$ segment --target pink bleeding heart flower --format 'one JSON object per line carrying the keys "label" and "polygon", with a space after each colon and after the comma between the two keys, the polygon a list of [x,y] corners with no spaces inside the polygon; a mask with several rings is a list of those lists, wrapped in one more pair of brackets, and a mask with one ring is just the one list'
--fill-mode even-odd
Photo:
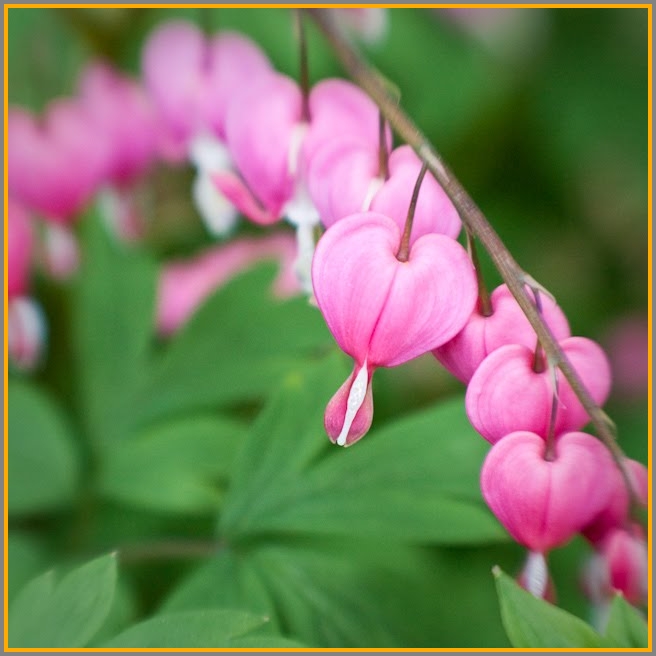
{"label": "pink bleeding heart flower", "polygon": [[[505,284],[495,288],[490,297],[493,314],[485,317],[477,306],[462,331],[446,344],[434,350],[433,354],[446,369],[464,383],[468,383],[481,362],[491,353],[499,347],[510,344],[520,344],[533,349],[537,342],[536,333],[508,288]],[[557,340],[562,340],[570,336],[569,324],[563,312],[553,300],[544,294],[541,298],[542,316]]]}
{"label": "pink bleeding heart flower", "polygon": [[[625,527],[629,521],[629,515],[630,497],[623,477],[617,467],[612,473],[610,483],[614,489],[610,497],[608,505],[582,530],[582,534],[593,544],[597,544],[603,541],[612,530]],[[639,503],[646,507],[648,502],[648,486],[649,476],[647,468],[639,462],[625,458],[624,463],[631,485]]]}
{"label": "pink bleeding heart flower", "polygon": [[212,248],[189,260],[169,262],[160,274],[157,308],[157,326],[159,334],[167,336],[179,330],[211,293],[219,288],[236,275],[261,261],[268,260],[276,260],[280,266],[279,274],[274,283],[274,293],[281,298],[293,295],[300,290],[292,269],[292,263],[295,251],[295,240],[290,234],[281,233],[262,238],[242,238],[220,246]]}
{"label": "pink bleeding heart flower", "polygon": [[380,172],[378,146],[361,140],[355,135],[347,135],[327,142],[317,149],[308,166],[307,175],[308,191],[324,226],[329,228],[339,220],[354,213],[368,211],[373,198],[385,181]]}
{"label": "pink bleeding heart flower", "polygon": [[597,551],[588,561],[583,572],[583,587],[590,598],[599,606],[610,600],[619,591],[629,602],[635,605],[646,604],[648,597],[648,551],[644,535],[638,525],[628,529],[617,528],[611,531],[597,547]]}
{"label": "pink bleeding heart flower", "polygon": [[247,80],[250,84],[258,75],[272,70],[268,59],[257,45],[241,34],[225,31],[208,40],[194,24],[181,20],[174,20],[159,26],[149,35],[142,54],[142,67],[145,84],[167,135],[168,150],[163,154],[173,161],[185,158],[190,140],[199,134],[210,133],[223,142],[225,138],[225,123],[228,107]]}
{"label": "pink bleeding heart flower", "polygon": [[312,276],[315,297],[331,332],[339,345],[355,362],[353,374],[328,405],[325,423],[330,438],[341,446],[350,445],[362,436],[370,424],[372,408],[370,393],[371,377],[375,368],[396,366],[414,358],[445,342],[460,330],[476,300],[476,283],[472,265],[464,249],[455,241],[443,235],[431,234],[418,238],[410,249],[407,262],[397,259],[402,233],[393,220],[383,215],[370,212],[350,216],[333,225],[319,240],[312,267]]}
{"label": "pink bleeding heart flower", "polygon": [[79,84],[80,98],[97,129],[99,136],[107,141],[107,182],[120,187],[132,184],[148,167],[154,158],[157,135],[157,127],[153,110],[142,88],[135,82],[119,73],[106,63],[98,61],[88,65],[82,73]]}
{"label": "pink bleeding heart flower", "polygon": [[97,189],[103,176],[107,159],[106,141],[100,137],[94,124],[84,106],[77,100],[59,100],[50,104],[42,120],[38,120],[26,110],[11,108],[8,117],[8,185],[11,194],[26,206],[44,215],[46,219],[61,223],[70,222],[83,208]]}
{"label": "pink bleeding heart flower", "polygon": [[[410,146],[405,145],[396,149],[391,153],[389,161],[389,177],[372,199],[371,209],[392,217],[402,230],[410,201],[414,185],[422,167],[422,162]],[[426,234],[436,233],[443,234],[455,239],[460,234],[461,222],[457,210],[441,186],[430,173],[427,173],[422,185],[417,204],[413,226],[412,239],[415,240]]]}
{"label": "pink bleeding heart flower", "polygon": [[25,294],[29,286],[29,275],[31,262],[33,243],[32,227],[28,213],[20,204],[10,197],[7,201],[7,291],[9,299]]}
{"label": "pink bleeding heart flower", "polygon": [[[392,152],[389,159],[389,174],[386,179],[380,172],[378,146],[351,135],[337,140],[328,141],[316,152],[310,163],[307,176],[310,195],[325,226],[329,227],[344,217],[357,212],[372,210],[393,218],[402,231],[414,187],[423,163],[409,146],[401,146]],[[457,211],[438,182],[428,173],[423,182],[416,206],[413,225],[412,241],[425,234],[436,233],[456,238],[461,230],[461,222]]]}
{"label": "pink bleeding heart flower", "polygon": [[506,436],[494,445],[484,461],[481,472],[481,488],[484,499],[498,519],[516,541],[533,551],[543,553],[568,541],[605,507],[613,490],[608,481],[611,472],[615,465],[609,452],[599,440],[588,434],[577,432],[563,434],[555,441],[555,459],[545,460],[545,440],[534,432],[518,431]]}
{"label": "pink bleeding heart flower", "polygon": [[[552,371],[548,368],[540,372],[534,371],[534,351],[522,345],[513,344],[498,348],[485,358],[470,380],[465,397],[466,411],[473,426],[484,438],[493,443],[515,430],[531,431],[546,438],[549,428],[553,397],[557,395],[557,408],[555,426],[555,434],[582,428],[589,420],[587,413],[559,370]],[[571,337],[561,341],[560,345],[596,403],[602,406],[610,391],[610,370],[608,361],[602,349],[594,341],[581,337]]]}

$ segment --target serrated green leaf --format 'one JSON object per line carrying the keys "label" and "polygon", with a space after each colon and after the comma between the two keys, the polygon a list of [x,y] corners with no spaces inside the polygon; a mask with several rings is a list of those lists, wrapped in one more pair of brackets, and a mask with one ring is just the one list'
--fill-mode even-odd
{"label": "serrated green leaf", "polygon": [[145,372],[149,346],[154,334],[155,265],[146,254],[132,247],[117,243],[108,233],[95,213],[90,213],[85,219],[85,228],[82,243],[84,258],[74,293],[73,315],[80,395],[87,429],[94,440],[105,444],[128,436],[137,409],[134,404],[134,394]]}
{"label": "serrated green leaf", "polygon": [[[478,484],[480,467],[488,446],[468,424],[460,397],[394,423],[365,437],[361,442],[346,450],[330,446],[323,430],[323,415],[326,403],[347,376],[347,369],[339,358],[332,358],[284,386],[258,419],[239,459],[233,485],[224,507],[223,528],[229,535],[243,536],[269,532],[304,533],[381,537],[403,541],[460,544],[506,540],[507,535],[482,502]],[[323,449],[333,449],[328,458],[316,459]]]}
{"label": "serrated green leaf", "polygon": [[108,648],[225,648],[234,646],[233,642],[263,627],[268,622],[267,618],[233,610],[195,610],[159,615],[132,626],[102,646]]}
{"label": "serrated green leaf", "polygon": [[79,456],[68,425],[59,408],[35,386],[24,382],[10,381],[8,393],[8,484],[9,488],[8,507],[10,513],[15,514],[48,511],[71,503],[77,487],[79,472]]}
{"label": "serrated green leaf", "polygon": [[139,398],[142,420],[148,421],[175,413],[227,404],[246,399],[256,399],[267,395],[287,372],[304,368],[311,355],[332,345],[332,341],[319,311],[309,305],[305,297],[282,301],[273,298],[270,289],[276,266],[265,264],[237,277],[215,292],[185,325],[156,362]]}
{"label": "serrated green leaf", "polygon": [[649,636],[647,623],[639,611],[630,604],[626,600],[621,594],[617,594],[612,601],[608,622],[605,633],[605,637],[608,641],[608,646],[634,648],[649,648]]}
{"label": "serrated green leaf", "polygon": [[116,560],[114,555],[107,555],[89,562],[73,570],[56,583],[54,572],[50,571],[29,582],[17,596],[9,610],[8,639],[10,647],[43,648],[74,648],[86,646],[103,624],[109,613],[113,599],[116,580]]}
{"label": "serrated green leaf", "polygon": [[200,415],[174,421],[147,429],[107,450],[100,477],[100,488],[103,494],[115,500],[149,510],[169,512],[216,512],[223,496],[225,485],[230,474],[235,454],[246,434],[244,427],[237,422],[214,415]]}
{"label": "serrated green leaf", "polygon": [[513,646],[517,648],[593,648],[606,646],[604,639],[581,619],[541,599],[537,598],[522,588],[518,584],[499,569],[495,567],[494,572],[500,605],[502,621],[507,634]]}

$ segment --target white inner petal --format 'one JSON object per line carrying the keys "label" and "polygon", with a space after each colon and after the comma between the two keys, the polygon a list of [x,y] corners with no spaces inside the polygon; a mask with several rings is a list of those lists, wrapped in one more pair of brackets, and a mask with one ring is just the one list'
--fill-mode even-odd
{"label": "white inner petal", "polygon": [[213,182],[209,173],[199,170],[192,185],[192,196],[194,204],[209,232],[215,236],[225,236],[235,225],[238,214],[236,209],[219,191]]}
{"label": "white inner petal", "polygon": [[370,182],[368,186],[367,192],[362,204],[361,209],[362,213],[368,211],[375,196],[384,184],[385,180],[380,177],[374,177]]}
{"label": "white inner petal", "polygon": [[288,153],[288,171],[291,176],[295,177],[297,173],[300,151],[309,126],[308,123],[303,122],[295,125],[292,131]]}
{"label": "white inner petal", "polygon": [[548,573],[547,564],[543,554],[536,552],[529,552],[524,570],[527,590],[536,597],[543,598],[547,588],[548,578]]}
{"label": "white inner petal", "polygon": [[368,379],[367,364],[366,358],[364,363],[354,380],[349,391],[347,402],[347,409],[345,415],[343,427],[336,441],[339,446],[345,446],[349,431],[354,420],[365,399],[366,395]]}
{"label": "white inner petal", "polygon": [[206,172],[227,170],[232,166],[232,160],[227,146],[213,135],[206,133],[202,133],[195,136],[188,145],[188,156],[190,161],[199,169]]}

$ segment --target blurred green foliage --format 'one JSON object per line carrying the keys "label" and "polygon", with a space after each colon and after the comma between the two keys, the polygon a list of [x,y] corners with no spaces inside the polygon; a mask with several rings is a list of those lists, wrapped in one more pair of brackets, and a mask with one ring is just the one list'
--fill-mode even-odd
{"label": "blurred green foliage", "polygon": [[[320,420],[327,400],[348,372],[317,312],[300,299],[277,304],[266,294],[274,271],[267,264],[237,279],[211,297],[186,328],[167,345],[156,341],[152,324],[157,270],[163,258],[209,244],[188,198],[189,171],[159,169],[144,184],[155,226],[144,245],[127,250],[110,241],[91,210],[79,225],[85,262],[77,280],[59,287],[39,279],[36,294],[45,306],[51,333],[47,363],[31,380],[10,375],[9,568],[15,644],[50,639],[49,645],[161,646],[156,636],[167,636],[167,646],[348,646],[507,647],[490,572],[493,564],[517,572],[522,556],[482,504],[476,476],[487,446],[466,423],[460,386],[429,357],[375,375],[375,428],[363,443],[346,453],[329,448]],[[445,10],[391,9],[385,41],[363,47],[368,58],[401,90],[401,104],[434,142],[524,268],[557,297],[575,333],[602,341],[618,318],[648,312],[648,9],[518,9],[509,23],[476,33]],[[150,28],[174,16],[190,19],[207,30],[238,29],[255,38],[282,72],[295,76],[299,65],[290,11],[281,9],[186,8],[8,9],[8,102],[40,110],[56,95],[73,93],[78,75],[88,58],[104,56],[126,71],[138,76],[140,52]],[[526,633],[526,623],[548,630],[553,617],[568,645],[592,644],[599,637],[575,618],[531,602],[505,576],[497,580],[505,629],[513,646],[545,646]],[[96,560],[98,596],[76,624],[60,622],[59,598],[76,596],[74,571],[57,585],[45,569],[71,566],[118,548],[119,570],[116,591],[109,592],[113,558]],[[617,394],[607,405],[627,454],[647,462],[647,397],[627,401]],[[587,620],[588,609],[575,581],[587,547],[578,539],[549,560],[561,607]],[[609,630],[617,644],[637,645],[643,638],[640,618],[616,601]],[[307,25],[312,80],[342,73],[313,25]],[[38,587],[43,593],[41,634],[19,612]],[[486,257],[483,268],[491,287],[501,281]]]}

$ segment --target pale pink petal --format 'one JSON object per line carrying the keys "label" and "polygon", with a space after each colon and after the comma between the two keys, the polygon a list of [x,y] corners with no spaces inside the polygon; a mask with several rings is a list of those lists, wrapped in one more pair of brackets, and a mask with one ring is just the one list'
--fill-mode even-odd
{"label": "pale pink petal", "polygon": [[[390,177],[373,199],[371,209],[387,215],[394,219],[402,230],[404,227],[414,187],[422,166],[422,163],[410,146],[404,145],[394,150],[391,154],[389,162]],[[457,211],[445,191],[428,171],[421,186],[415,211],[411,239],[411,244],[420,237],[426,234],[436,233],[443,234],[455,239],[461,231],[461,222]]]}
{"label": "pale pink petal", "polygon": [[310,117],[310,128],[303,145],[302,154],[302,169],[306,170],[318,148],[335,139],[336,135],[352,135],[373,148],[377,148],[379,141],[379,110],[373,102],[360,88],[345,80],[337,79],[325,79],[312,88],[309,99]]}
{"label": "pale pink petal", "polygon": [[202,127],[202,97],[206,94],[203,73],[211,64],[207,46],[202,32],[193,24],[182,20],[174,20],[159,26],[149,35],[142,54],[142,68],[145,84],[155,106],[170,133],[173,140],[185,140]]}
{"label": "pale pink petal", "polygon": [[229,106],[226,121],[227,142],[236,166],[252,193],[270,214],[279,216],[283,206],[292,197],[294,190],[294,177],[290,165],[290,153],[301,115],[301,93],[294,81],[282,75],[272,73],[260,76]]}
{"label": "pale pink petal", "polygon": [[239,177],[238,175],[231,171],[223,171],[212,174],[211,178],[219,192],[227,199],[243,214],[252,221],[261,225],[269,225],[279,220],[278,214],[265,209],[253,195],[250,190]]}
{"label": "pale pink petal", "polygon": [[375,192],[379,189],[383,181],[378,178],[378,149],[366,144],[350,135],[330,141],[318,148],[309,166],[307,174],[307,183],[310,196],[319,213],[323,225],[329,227],[339,220],[352,214],[368,210]]}
{"label": "pale pink petal", "polygon": [[213,38],[208,46],[211,63],[207,75],[203,101],[204,121],[216,136],[224,141],[226,137],[225,124],[229,106],[240,93],[260,75],[272,73],[272,67],[268,58],[255,42],[236,32],[224,31]]}

